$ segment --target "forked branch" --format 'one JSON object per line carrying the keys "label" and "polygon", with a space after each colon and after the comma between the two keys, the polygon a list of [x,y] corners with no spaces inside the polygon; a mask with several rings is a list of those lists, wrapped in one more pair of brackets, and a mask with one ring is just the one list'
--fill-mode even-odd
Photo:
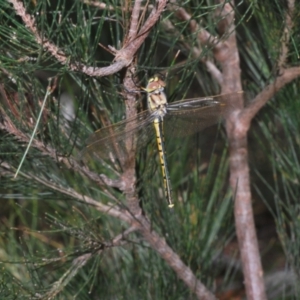
{"label": "forked branch", "polygon": [[25,25],[31,32],[34,36],[37,43],[41,46],[62,64],[67,65],[70,70],[75,71],[79,71],[87,75],[100,77],[110,75],[116,73],[125,67],[128,67],[132,61],[136,53],[147,37],[151,29],[159,19],[166,5],[167,0],[159,0],[156,7],[153,8],[149,16],[142,27],[136,35],[138,14],[140,9],[139,0],[134,7],[133,22],[130,28],[129,36],[131,39],[127,41],[120,50],[116,50],[114,47],[110,47],[115,51],[115,58],[113,63],[109,66],[100,68],[87,66],[79,62],[75,64],[69,62],[68,57],[65,53],[49,40],[43,38],[40,34],[35,24],[35,19],[27,13],[22,2],[18,0],[7,0],[12,4],[17,15],[21,17]]}

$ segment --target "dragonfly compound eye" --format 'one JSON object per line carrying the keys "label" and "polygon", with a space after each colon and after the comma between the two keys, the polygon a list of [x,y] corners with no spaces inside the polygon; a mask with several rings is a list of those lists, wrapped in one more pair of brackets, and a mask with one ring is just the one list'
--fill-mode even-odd
{"label": "dragonfly compound eye", "polygon": [[149,93],[153,93],[158,94],[164,90],[165,84],[164,82],[156,77],[149,80],[149,81],[147,86],[145,90],[146,91]]}

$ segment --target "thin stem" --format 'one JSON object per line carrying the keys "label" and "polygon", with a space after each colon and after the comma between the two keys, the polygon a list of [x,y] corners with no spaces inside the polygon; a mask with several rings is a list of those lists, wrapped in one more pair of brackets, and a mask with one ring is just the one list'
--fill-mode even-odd
{"label": "thin stem", "polygon": [[32,133],[29,141],[25,151],[23,155],[20,163],[14,176],[14,178],[16,178],[23,164],[34,139],[40,121],[48,98],[51,93],[52,93],[53,90],[49,85],[47,89],[46,88],[46,93],[36,122],[34,129]]}

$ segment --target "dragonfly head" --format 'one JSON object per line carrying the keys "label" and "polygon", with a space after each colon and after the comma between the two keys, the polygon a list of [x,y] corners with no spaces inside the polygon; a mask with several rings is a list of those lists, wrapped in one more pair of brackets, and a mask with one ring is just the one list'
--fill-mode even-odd
{"label": "dragonfly head", "polygon": [[148,82],[147,87],[143,89],[149,94],[160,94],[158,93],[163,92],[166,85],[166,84],[160,77],[156,75],[157,76],[152,77]]}

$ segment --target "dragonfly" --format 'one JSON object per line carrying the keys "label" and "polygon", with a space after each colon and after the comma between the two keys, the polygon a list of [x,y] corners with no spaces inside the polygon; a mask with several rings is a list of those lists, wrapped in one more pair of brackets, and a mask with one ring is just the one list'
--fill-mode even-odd
{"label": "dragonfly", "polygon": [[132,157],[131,152],[144,146],[155,137],[157,146],[166,200],[170,208],[174,207],[169,173],[167,163],[164,134],[181,137],[198,132],[205,128],[215,124],[221,121],[225,113],[229,111],[230,106],[228,103],[230,98],[241,93],[241,92],[220,95],[209,97],[187,99],[174,102],[168,103],[165,91],[166,84],[163,79],[158,76],[155,76],[148,81],[147,87],[142,89],[147,93],[147,103],[148,109],[140,113],[135,116],[106,127],[101,128],[91,135],[86,141],[87,145],[81,154],[81,157],[96,158],[94,159],[103,160],[107,159],[112,160],[116,159],[125,165],[127,160]]}

